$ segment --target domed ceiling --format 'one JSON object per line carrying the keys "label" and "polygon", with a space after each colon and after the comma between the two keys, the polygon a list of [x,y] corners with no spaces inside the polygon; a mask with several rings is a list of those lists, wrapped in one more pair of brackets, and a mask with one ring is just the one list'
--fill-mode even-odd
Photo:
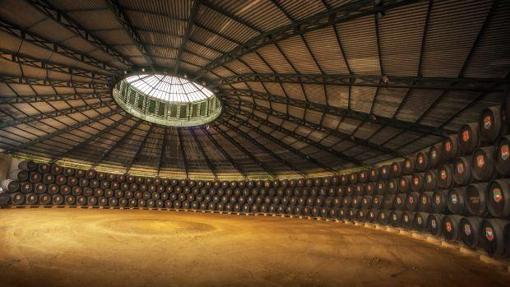
{"label": "domed ceiling", "polygon": [[[83,167],[166,177],[212,179],[302,177],[312,175],[327,175],[405,155],[431,145],[469,121],[475,121],[482,108],[500,103],[508,89],[510,61],[510,1],[443,1],[249,0],[187,0],[150,0],[89,1],[65,0],[39,1],[0,0],[0,145],[2,152]],[[190,127],[173,127],[145,121],[126,112],[112,97],[112,87],[128,75],[157,73],[184,78],[209,88],[219,99],[222,107],[221,115],[211,123]]]}

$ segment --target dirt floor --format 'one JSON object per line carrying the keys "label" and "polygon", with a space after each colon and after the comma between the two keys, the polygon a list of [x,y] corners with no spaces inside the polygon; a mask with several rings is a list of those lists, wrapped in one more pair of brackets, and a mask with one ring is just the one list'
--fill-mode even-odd
{"label": "dirt floor", "polygon": [[455,252],[417,240],[381,231],[337,223],[261,216],[255,217],[162,211],[65,209],[0,209],[0,286],[225,286],[464,286],[510,286],[510,276],[478,261]]}

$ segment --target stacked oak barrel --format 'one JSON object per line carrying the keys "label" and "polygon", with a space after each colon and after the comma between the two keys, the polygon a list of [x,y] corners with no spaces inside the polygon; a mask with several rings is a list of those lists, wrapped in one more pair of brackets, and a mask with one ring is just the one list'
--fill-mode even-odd
{"label": "stacked oak barrel", "polygon": [[3,188],[9,191],[10,206],[52,206],[197,210],[215,212],[256,213],[290,215],[370,222],[429,233],[449,240],[462,242],[472,248],[483,248],[493,256],[510,256],[510,136],[506,135],[508,125],[500,107],[492,107],[483,111],[480,122],[467,124],[462,127],[457,135],[452,135],[441,142],[404,160],[341,176],[293,180],[255,181],[201,181],[168,179],[107,173],[63,167],[55,164],[36,163],[29,161],[20,162],[17,178],[2,182]]}

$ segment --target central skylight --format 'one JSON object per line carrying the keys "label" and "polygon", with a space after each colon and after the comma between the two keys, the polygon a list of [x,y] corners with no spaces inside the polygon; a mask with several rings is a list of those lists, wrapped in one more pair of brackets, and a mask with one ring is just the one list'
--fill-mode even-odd
{"label": "central skylight", "polygon": [[213,93],[209,90],[201,85],[190,81],[189,80],[173,76],[160,74],[142,74],[128,77],[126,80],[132,86],[147,95],[155,98],[169,102],[193,102],[207,99],[213,96]]}
{"label": "central skylight", "polygon": [[117,103],[127,112],[137,117],[147,121],[163,125],[180,127],[201,125],[212,121],[218,117],[221,112],[221,104],[217,97],[207,88],[199,84],[186,79],[166,74],[155,74],[143,73],[141,74],[131,75],[120,81],[116,84],[113,90],[113,96]]}

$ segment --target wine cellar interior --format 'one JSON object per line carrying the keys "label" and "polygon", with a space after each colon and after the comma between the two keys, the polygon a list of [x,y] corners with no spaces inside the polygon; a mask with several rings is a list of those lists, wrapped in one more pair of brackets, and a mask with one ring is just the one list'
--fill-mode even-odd
{"label": "wine cellar interior", "polygon": [[0,287],[15,286],[510,286],[510,0],[79,0],[0,0]]}

